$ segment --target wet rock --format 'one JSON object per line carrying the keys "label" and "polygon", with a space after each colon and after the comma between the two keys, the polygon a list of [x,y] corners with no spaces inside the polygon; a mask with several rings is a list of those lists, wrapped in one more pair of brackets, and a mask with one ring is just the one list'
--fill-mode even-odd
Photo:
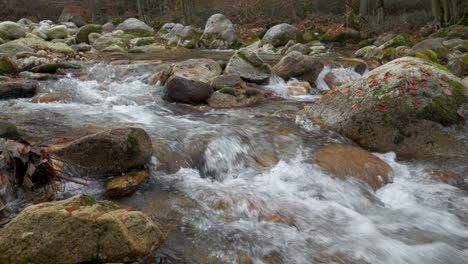
{"label": "wet rock", "polygon": [[9,21],[4,21],[6,22],[0,22],[0,38],[11,40],[14,40],[25,37],[25,32],[22,26],[17,23]]}
{"label": "wet rock", "polygon": [[304,81],[307,81],[312,84],[315,83],[318,76],[323,68],[323,65],[317,60],[314,57],[301,54],[301,53],[293,51],[284,57],[273,67],[273,71],[279,76],[284,79],[297,78]]}
{"label": "wet rock", "polygon": [[178,76],[190,80],[207,83],[214,77],[218,76],[222,73],[222,69],[216,61],[209,59],[192,59],[184,61],[174,64],[172,71],[173,76]]}
{"label": "wet rock", "polygon": [[206,103],[209,98],[213,92],[213,88],[209,84],[202,82],[190,80],[177,76],[173,76],[167,81],[164,93],[164,98],[169,101],[192,104],[197,104]]}
{"label": "wet rock", "polygon": [[271,167],[275,166],[279,162],[276,156],[266,153],[257,153],[255,157],[257,164],[258,164],[263,167]]}
{"label": "wet rock", "polygon": [[126,174],[123,176],[116,177],[108,180],[104,183],[104,187],[107,196],[112,197],[121,197],[128,196],[134,193],[142,182],[146,179],[149,175],[147,171],[135,171]]}
{"label": "wet rock", "polygon": [[90,44],[89,37],[90,34],[93,33],[101,33],[102,31],[102,26],[97,24],[90,24],[80,27],[76,35],[76,42],[77,44],[84,43]]}
{"label": "wet rock", "polygon": [[109,23],[104,24],[102,28],[102,32],[105,33],[109,33],[113,32],[116,28],[113,23],[107,22]]}
{"label": "wet rock", "polygon": [[22,98],[26,98],[34,96],[38,87],[39,86],[37,82],[33,81],[10,81],[6,82],[0,83],[0,99],[2,100],[9,99]]}
{"label": "wet rock", "polygon": [[405,57],[393,61],[375,69],[354,82],[340,86],[337,93],[325,95],[315,104],[307,106],[306,112],[313,120],[318,120],[357,142],[360,146],[381,152],[395,151],[399,156],[408,157],[426,157],[430,158],[441,157],[468,158],[468,148],[456,134],[461,133],[467,133],[465,126],[451,126],[465,122],[460,110],[468,101],[467,89],[461,84],[461,80],[451,74],[431,65],[420,59],[409,57]]}
{"label": "wet rock", "polygon": [[156,71],[148,80],[148,84],[151,85],[155,85],[159,82],[161,85],[165,85],[166,81],[169,79],[172,74],[172,69],[171,65],[165,64],[161,65],[160,65]]}
{"label": "wet rock", "polygon": [[[459,55],[451,53],[447,57],[453,56],[449,61],[447,65],[447,68],[454,74],[460,77],[463,77],[468,75],[468,55],[459,54]],[[462,56],[460,57],[457,56]]]}
{"label": "wet rock", "polygon": [[[46,203],[28,207],[23,211],[1,231],[0,242],[0,262],[21,264],[58,263],[111,262],[132,262],[149,254],[162,243],[164,238],[159,226],[142,212],[119,209],[114,203],[107,201],[96,201],[90,196],[78,195],[66,200]],[[69,253],[73,248],[73,254]]]}
{"label": "wet rock", "polygon": [[[261,92],[255,89],[239,90],[228,88],[224,88],[214,93],[208,100],[208,103],[211,107],[216,108],[233,108],[250,107],[258,104],[262,99]],[[250,95],[248,91],[251,91]]]}
{"label": "wet rock", "polygon": [[3,121],[0,120],[0,138],[2,138],[15,139],[20,137],[20,135],[17,129],[15,124],[9,122]]}
{"label": "wet rock", "polygon": [[31,72],[36,73],[48,73],[52,74],[57,72],[58,69],[77,69],[81,68],[80,65],[72,63],[49,63],[51,64],[46,64],[34,67],[31,70]]}
{"label": "wet rock", "polygon": [[215,90],[219,90],[225,88],[245,88],[245,83],[238,74],[227,74],[225,75],[220,75],[212,78],[209,82],[209,83],[213,88]]}
{"label": "wet rock", "polygon": [[359,32],[351,28],[340,27],[336,28],[336,27],[328,30],[322,37],[322,41],[327,42],[345,42],[358,43],[362,38]]}
{"label": "wet rock", "polygon": [[271,70],[269,66],[254,52],[248,49],[244,48],[239,50],[232,56],[227,65],[225,71],[228,74],[236,74],[240,76],[245,81],[254,83],[261,84],[268,80],[271,74]]}
{"label": "wet rock", "polygon": [[410,53],[414,53],[423,51],[429,49],[435,51],[442,49],[444,49],[444,45],[442,43],[442,39],[426,39],[418,43],[412,47]]}
{"label": "wet rock", "polygon": [[336,72],[332,71],[331,71],[325,75],[324,80],[325,82],[331,90],[334,90],[345,83],[344,81],[339,79]]}
{"label": "wet rock", "polygon": [[325,171],[332,174],[337,177],[344,179],[347,177],[353,177],[362,181],[368,184],[375,190],[380,188],[387,184],[392,182],[392,169],[387,163],[371,153],[359,147],[345,144],[336,144],[320,147],[315,153],[315,162]]}
{"label": "wet rock", "polygon": [[76,166],[81,176],[104,177],[111,175],[118,175],[130,169],[139,167],[148,162],[152,154],[151,139],[143,129],[137,128],[116,128],[81,138],[60,149],[54,151],[54,154],[62,160]]}
{"label": "wet rock", "polygon": [[376,59],[382,59],[384,55],[382,50],[376,46],[372,45],[370,45],[362,48],[355,52],[355,56],[364,58],[369,59],[375,58]]}
{"label": "wet rock", "polygon": [[235,45],[237,41],[236,34],[232,22],[226,17],[222,14],[215,14],[210,17],[207,21],[201,40],[204,45],[209,48],[218,49],[229,48]]}
{"label": "wet rock", "polygon": [[307,55],[309,54],[311,50],[309,46],[308,46],[304,44],[298,43],[293,45],[287,49],[286,54],[288,54],[292,52],[292,51],[296,51],[301,53],[305,55]]}
{"label": "wet rock", "polygon": [[295,82],[293,84],[292,82],[288,88],[288,94],[292,96],[296,96],[305,95],[309,94],[309,92],[312,88],[309,82]]}
{"label": "wet rock", "polygon": [[25,79],[32,80],[40,81],[51,80],[57,80],[61,77],[63,77],[62,75],[43,73],[34,73],[27,71],[23,71],[18,74],[18,77]]}
{"label": "wet rock", "polygon": [[44,94],[41,94],[36,96],[32,98],[31,102],[34,103],[49,103],[53,102],[62,101],[66,99],[66,96],[62,95],[64,94],[56,93],[48,93]]}
{"label": "wet rock", "polygon": [[10,57],[6,55],[1,55],[0,53],[0,74],[10,74],[17,73],[19,70],[19,68],[15,61]]}
{"label": "wet rock", "polygon": [[465,179],[468,178],[468,171],[465,171],[465,173],[460,173],[462,174],[447,171],[437,170],[431,170],[430,172],[431,178],[437,181],[443,182],[454,186],[461,185],[465,183]]}
{"label": "wet rock", "polygon": [[275,47],[283,46],[287,44],[290,40],[297,42],[301,40],[302,34],[296,27],[283,23],[285,24],[281,24],[273,26],[272,28],[267,31],[262,40],[265,43],[273,45]]}
{"label": "wet rock", "polygon": [[79,27],[81,27],[85,25],[90,22],[91,22],[93,14],[88,10],[84,8],[76,6],[66,6],[63,10],[58,20],[60,22],[72,22],[78,26]]}
{"label": "wet rock", "polygon": [[138,31],[149,32],[154,32],[154,29],[152,28],[142,21],[139,20],[135,18],[129,18],[127,19],[116,27],[116,30],[122,30],[125,32],[134,32]]}

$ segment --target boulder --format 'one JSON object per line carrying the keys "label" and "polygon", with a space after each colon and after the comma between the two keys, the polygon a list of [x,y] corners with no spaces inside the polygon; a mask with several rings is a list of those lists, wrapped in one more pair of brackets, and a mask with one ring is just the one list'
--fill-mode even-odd
{"label": "boulder", "polygon": [[93,14],[88,10],[84,8],[76,6],[66,6],[63,10],[58,20],[60,22],[72,22],[78,26],[79,27],[81,27],[85,25],[90,22],[91,22]]}
{"label": "boulder", "polygon": [[160,64],[153,75],[148,79],[148,84],[151,85],[155,85],[159,82],[161,85],[165,85],[166,81],[171,77],[172,73],[172,69],[171,65],[167,64]]}
{"label": "boulder", "polygon": [[175,45],[186,48],[192,49],[198,47],[199,39],[200,41],[201,30],[192,26],[185,26],[181,24],[177,24],[171,23],[170,27],[167,23],[164,28],[159,31],[162,35],[162,37],[166,39],[168,45]]}
{"label": "boulder", "polygon": [[110,46],[116,45],[123,48],[127,48],[128,46],[128,42],[124,39],[117,36],[101,35],[97,38],[94,39],[92,38],[97,37],[97,35],[95,35],[90,39],[94,40],[92,42],[92,47],[98,50],[102,50]]}
{"label": "boulder", "polygon": [[455,186],[463,185],[468,177],[468,170],[463,171],[465,172],[460,173],[456,173],[448,171],[436,170],[430,170],[429,173],[432,179],[441,182],[449,184]]}
{"label": "boulder", "polygon": [[308,81],[309,83],[314,84],[323,67],[320,61],[311,56],[304,55],[297,51],[293,51],[284,57],[273,67],[273,71],[279,76],[284,79],[297,78],[304,81]]}
{"label": "boulder", "polygon": [[6,55],[1,55],[0,53],[0,74],[13,74],[19,72],[19,68],[15,61],[10,57]]}
{"label": "boulder", "polygon": [[255,89],[238,90],[230,88],[224,88],[214,93],[208,100],[208,103],[211,107],[216,108],[233,108],[250,107],[256,105],[261,102],[263,97],[259,90]]}
{"label": "boulder", "polygon": [[254,83],[261,84],[268,80],[271,75],[271,71],[270,66],[263,61],[256,53],[246,48],[244,48],[237,51],[231,58],[226,66],[225,73],[230,74],[236,74],[240,76],[245,81]]}
{"label": "boulder", "polygon": [[267,31],[263,37],[263,41],[264,43],[273,45],[275,47],[283,46],[287,44],[289,40],[294,40],[292,41],[296,42],[300,41],[302,37],[302,33],[295,27],[291,25],[285,23],[283,24],[275,25]]}
{"label": "boulder", "polygon": [[6,82],[0,83],[0,100],[20,98],[24,98],[33,97],[35,94],[38,87],[39,86],[37,82],[33,81],[10,81]]}
{"label": "boulder", "polygon": [[0,263],[29,264],[54,263],[86,263],[133,262],[149,254],[162,243],[164,235],[157,224],[152,221],[150,217],[141,212],[121,209],[114,203],[107,201],[96,201],[93,197],[78,195],[66,200],[44,203],[28,207],[24,210],[0,232]]}
{"label": "boulder", "polygon": [[355,52],[355,54],[356,57],[360,57],[368,59],[382,59],[384,55],[382,49],[379,48],[379,47],[372,45],[361,48]]}
{"label": "boulder", "polygon": [[235,74],[227,74],[225,75],[221,75],[213,77],[209,82],[209,83],[213,88],[215,90],[219,90],[225,88],[245,88],[246,85],[239,75]]}
{"label": "boulder", "polygon": [[123,197],[128,196],[132,194],[136,191],[138,187],[149,175],[147,171],[134,171],[118,177],[112,178],[108,180],[104,183],[104,187],[107,196],[112,197]]}
{"label": "boulder", "polygon": [[58,25],[60,26],[55,26],[50,28],[50,30],[47,35],[49,40],[50,39],[52,40],[55,39],[64,39],[68,37],[68,30],[66,26],[64,25]]}
{"label": "boulder", "polygon": [[[460,54],[458,55],[462,57],[455,56],[451,60],[450,58],[447,64],[447,68],[454,74],[460,77],[468,76],[468,54],[466,55]],[[450,54],[446,57],[450,57],[451,54]]]}
{"label": "boulder", "polygon": [[80,27],[76,35],[76,43],[78,44],[82,43],[86,43],[90,44],[89,37],[90,34],[93,33],[101,33],[102,31],[102,26],[97,24],[90,24]]}
{"label": "boulder", "polygon": [[396,35],[393,33],[384,33],[380,35],[376,39],[373,44],[378,47],[379,46],[380,46],[394,38]]}
{"label": "boulder", "polygon": [[134,32],[132,33],[141,32],[154,32],[154,29],[149,26],[145,23],[135,18],[128,18],[123,22],[116,27],[116,30],[122,30],[129,33]]}
{"label": "boulder", "polygon": [[215,14],[208,19],[201,39],[205,46],[209,48],[219,49],[224,48],[229,48],[235,45],[237,41],[237,39],[233,24],[229,19],[222,14]]}
{"label": "boulder", "polygon": [[115,128],[79,139],[53,153],[62,160],[76,166],[79,173],[83,176],[91,176],[97,178],[120,174],[130,169],[139,167],[148,162],[152,154],[151,139],[143,129],[137,128]]}
{"label": "boulder", "polygon": [[323,170],[339,178],[344,179],[348,177],[353,177],[368,184],[374,191],[384,186],[384,185],[392,182],[392,168],[385,162],[371,153],[359,147],[345,144],[334,144],[321,147],[315,152],[315,163],[319,165]]}
{"label": "boulder", "polygon": [[102,48],[102,52],[115,53],[122,53],[126,52],[126,48],[125,50],[124,48],[117,45],[112,45],[107,47],[103,49]]}
{"label": "boulder", "polygon": [[32,32],[35,35],[41,38],[41,39],[48,40],[49,38],[49,34],[51,29],[50,25],[46,24],[42,24],[44,25],[40,25],[39,28],[34,29]]}
{"label": "boulder", "polygon": [[213,88],[208,84],[204,82],[197,81],[186,79],[182,77],[178,76],[172,76],[167,82],[164,91],[164,99],[169,101],[181,103],[196,104],[206,103],[209,98],[213,92]]}
{"label": "boulder", "polygon": [[81,68],[80,65],[73,63],[52,63],[48,64],[45,64],[31,68],[31,72],[36,73],[51,73],[49,74],[57,73],[55,72],[59,69],[79,69]]}
{"label": "boulder", "polygon": [[6,22],[0,22],[0,38],[11,40],[13,40],[25,37],[26,34],[25,31],[21,25],[17,23],[9,21],[4,21]]}
{"label": "boulder", "polygon": [[423,51],[429,49],[435,51],[442,49],[444,49],[444,46],[442,42],[444,40],[440,39],[426,39],[418,43],[411,48],[410,53],[414,53]]}
{"label": "boulder", "polygon": [[104,24],[102,28],[102,32],[105,33],[109,33],[113,32],[116,28],[115,25],[109,22],[105,24]]}
{"label": "boulder", "polygon": [[3,121],[0,120],[0,138],[2,138],[15,139],[20,137],[20,135],[15,124],[9,122]]}
{"label": "boulder", "polygon": [[92,48],[89,44],[85,43],[80,43],[82,44],[76,44],[71,46],[72,49],[77,52],[86,52],[91,51],[91,47]]}
{"label": "boulder", "polygon": [[463,109],[468,103],[468,93],[457,77],[434,66],[418,58],[405,57],[393,61],[375,69],[355,81],[341,86],[337,88],[338,92],[325,95],[316,103],[305,108],[305,112],[310,118],[331,128],[354,140],[360,145],[366,148],[381,152],[395,151],[400,157],[434,158],[445,157],[468,158],[468,146],[458,137],[458,133],[467,133],[466,126],[451,126],[466,123]]}
{"label": "boulder", "polygon": [[305,55],[308,55],[311,51],[310,47],[304,44],[298,43],[296,43],[287,49],[286,54],[288,54],[292,52],[292,51],[296,51],[301,53]]}
{"label": "boulder", "polygon": [[222,70],[219,64],[215,61],[211,59],[191,59],[174,64],[172,71],[173,76],[178,76],[186,79],[196,81],[208,83],[212,78],[221,75]]}
{"label": "boulder", "polygon": [[345,42],[358,43],[362,38],[359,32],[351,28],[341,27],[337,27],[339,28],[331,28],[321,37],[322,41],[327,42]]}

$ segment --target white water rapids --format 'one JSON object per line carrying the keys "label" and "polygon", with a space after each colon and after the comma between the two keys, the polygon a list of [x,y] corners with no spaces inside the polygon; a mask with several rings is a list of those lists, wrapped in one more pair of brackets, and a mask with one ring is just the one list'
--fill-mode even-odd
{"label": "white water rapids", "polygon": [[[174,220],[173,229],[162,248],[141,263],[200,263],[309,264],[313,263],[426,264],[465,264],[468,259],[468,191],[432,180],[425,169],[441,165],[423,161],[397,162],[394,153],[376,154],[394,169],[394,182],[374,192],[362,183],[352,180],[344,181],[332,178],[311,162],[313,149],[320,145],[350,141],[335,133],[321,128],[300,116],[294,121],[282,117],[282,111],[297,108],[297,103],[287,95],[285,104],[267,105],[243,109],[215,110],[205,113],[187,113],[161,99],[161,87],[148,85],[143,81],[151,72],[151,68],[142,65],[111,66],[99,63],[86,70],[90,80],[81,81],[70,76],[61,80],[44,82],[40,92],[58,92],[67,96],[67,101],[33,105],[27,98],[0,102],[3,114],[15,120],[29,132],[89,126],[108,127],[134,126],[143,128],[152,136],[163,140],[175,152],[186,154],[195,149],[200,150],[198,167],[183,168],[172,174],[164,173],[155,169],[160,160],[153,158],[151,177],[138,192],[124,202],[136,204],[162,221]],[[92,187],[86,188],[67,182],[64,197],[84,192],[102,199],[101,182],[88,180]],[[273,167],[265,168],[256,165],[255,152],[273,153],[281,161]],[[279,91],[288,84],[278,79],[269,84]],[[172,211],[177,217],[161,216],[162,209]],[[169,210],[156,200],[164,194]],[[311,96],[301,99],[313,99],[317,96]]]}

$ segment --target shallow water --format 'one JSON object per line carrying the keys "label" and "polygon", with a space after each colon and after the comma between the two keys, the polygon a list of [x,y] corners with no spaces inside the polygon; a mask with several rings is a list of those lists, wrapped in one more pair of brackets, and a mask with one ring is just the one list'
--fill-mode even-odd
{"label": "shallow water", "polygon": [[[304,102],[316,100],[317,96],[293,98],[283,93],[287,83],[279,79],[272,80],[268,88],[274,88],[285,99],[265,103],[253,108],[198,112],[165,102],[161,98],[162,87],[146,85],[145,81],[158,65],[144,64],[113,66],[102,63],[88,63],[86,72],[90,80],[81,81],[71,75],[61,80],[42,83],[40,92],[60,92],[68,97],[67,101],[44,104],[32,104],[29,99],[0,101],[1,118],[13,120],[28,133],[45,143],[52,138],[62,139],[69,136],[74,127],[115,127],[132,126],[144,128],[151,136],[167,145],[172,152],[185,156],[196,155],[196,162],[189,168],[183,168],[173,173],[165,173],[157,169],[163,161],[154,158],[150,164],[151,178],[131,197],[116,202],[136,205],[160,222],[167,235],[167,242],[151,256],[140,261],[144,263],[317,263],[415,263],[465,263],[468,258],[468,192],[430,179],[425,170],[449,165],[422,161],[397,161],[394,153],[376,154],[393,167],[395,177],[392,183],[375,192],[360,182],[352,180],[342,181],[331,177],[320,170],[312,161],[313,151],[317,146],[350,141],[338,134],[313,124],[302,116],[289,115],[300,110]],[[91,186],[87,188],[67,182],[62,198],[83,192],[103,199],[101,182],[87,179]],[[256,153],[266,153],[277,157],[281,161],[272,168],[260,167],[255,160]],[[449,163],[450,168],[462,171],[466,164]]]}

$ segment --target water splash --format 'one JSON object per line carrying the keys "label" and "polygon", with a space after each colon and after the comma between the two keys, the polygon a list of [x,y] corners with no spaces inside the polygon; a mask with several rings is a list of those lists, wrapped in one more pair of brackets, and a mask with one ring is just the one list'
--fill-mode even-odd
{"label": "water splash", "polygon": [[324,66],[324,67],[320,73],[316,81],[316,85],[317,89],[322,90],[330,90],[330,88],[324,79],[330,72],[334,73],[337,82],[342,83],[347,83],[355,80],[363,76],[355,71],[354,68],[346,68],[342,67],[338,68],[333,68],[329,66]]}

